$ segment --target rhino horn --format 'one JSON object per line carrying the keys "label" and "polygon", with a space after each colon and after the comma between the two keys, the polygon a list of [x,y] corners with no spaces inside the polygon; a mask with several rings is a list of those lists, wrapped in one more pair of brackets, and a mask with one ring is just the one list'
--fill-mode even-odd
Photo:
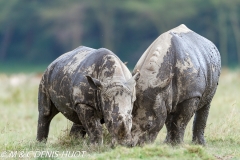
{"label": "rhino horn", "polygon": [[149,87],[154,88],[160,88],[160,89],[165,87],[169,85],[173,77],[173,76],[172,72],[169,77],[162,81],[160,79],[156,78],[150,80],[149,83]]}

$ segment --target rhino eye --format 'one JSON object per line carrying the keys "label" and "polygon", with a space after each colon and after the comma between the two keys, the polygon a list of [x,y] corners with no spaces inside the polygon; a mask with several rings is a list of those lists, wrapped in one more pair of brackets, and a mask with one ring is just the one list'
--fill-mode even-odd
{"label": "rhino eye", "polygon": [[110,120],[108,126],[110,128],[111,128],[113,124],[112,120]]}

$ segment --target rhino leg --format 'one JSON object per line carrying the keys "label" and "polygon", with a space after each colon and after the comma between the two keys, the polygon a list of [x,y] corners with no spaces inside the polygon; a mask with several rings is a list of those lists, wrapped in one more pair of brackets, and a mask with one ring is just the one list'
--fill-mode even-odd
{"label": "rhino leg", "polygon": [[51,101],[50,99],[45,93],[41,92],[39,94],[38,110],[39,110],[38,124],[37,133],[37,141],[45,141],[46,143],[48,135],[50,123],[53,117],[59,112],[55,106]]}
{"label": "rhino leg", "polygon": [[194,118],[193,125],[193,136],[192,140],[193,142],[198,144],[205,145],[204,132],[204,128],[205,130],[207,120],[210,107],[210,104],[204,106],[198,110],[197,111]]}
{"label": "rhino leg", "polygon": [[78,124],[74,123],[70,131],[70,136],[74,136],[78,137],[79,136],[83,138],[84,138],[85,134],[86,136],[86,131],[82,124]]}
{"label": "rhino leg", "polygon": [[92,108],[87,105],[83,104],[79,104],[77,107],[77,113],[79,118],[82,123],[84,128],[85,128],[87,133],[90,138],[90,142],[94,144],[102,144],[103,142],[102,126],[99,119],[95,116],[95,112],[93,108]]}
{"label": "rhino leg", "polygon": [[179,144],[183,142],[184,135],[186,126],[195,112],[197,108],[199,100],[199,98],[193,98],[188,100],[187,100],[177,105],[177,111],[168,115],[166,122],[167,131],[167,135],[165,141],[166,143],[175,144]]}
{"label": "rhino leg", "polygon": [[167,129],[167,133],[164,143],[171,143],[171,140],[173,136],[172,135],[171,128],[173,116],[173,114],[171,113],[167,115],[167,120],[166,118],[165,124]]}

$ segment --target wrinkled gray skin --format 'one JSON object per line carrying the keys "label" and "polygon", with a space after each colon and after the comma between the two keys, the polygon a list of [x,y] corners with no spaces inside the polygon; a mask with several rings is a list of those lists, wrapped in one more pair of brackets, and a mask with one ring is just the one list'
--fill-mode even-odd
{"label": "wrinkled gray skin", "polygon": [[166,143],[175,144],[183,143],[185,129],[191,117],[195,114],[193,125],[193,134],[192,141],[198,144],[205,145],[204,132],[211,102],[217,88],[221,68],[220,55],[214,44],[205,38],[190,30],[185,25],[181,25],[159,36],[144,53],[138,62],[134,69],[133,74],[139,70],[140,76],[136,86],[136,99],[133,110],[133,124],[132,131],[133,145],[140,145],[154,141],[165,123],[167,130]]}
{"label": "wrinkled gray skin", "polygon": [[96,143],[101,144],[103,139],[102,132],[102,126],[101,124],[105,122],[107,128],[112,137],[112,142],[114,146],[117,142],[124,145],[129,145],[131,140],[131,134],[132,120],[131,116],[133,104],[135,100],[135,87],[137,78],[139,74],[133,77],[130,72],[117,56],[107,49],[102,48],[98,50],[81,46],[74,50],[64,54],[51,63],[43,75],[39,87],[38,108],[39,112],[37,136],[37,140],[40,141],[47,140],[50,122],[55,115],[60,112],[68,119],[74,123],[70,133],[74,134],[79,131],[82,137],[87,133],[90,137],[91,143]]}

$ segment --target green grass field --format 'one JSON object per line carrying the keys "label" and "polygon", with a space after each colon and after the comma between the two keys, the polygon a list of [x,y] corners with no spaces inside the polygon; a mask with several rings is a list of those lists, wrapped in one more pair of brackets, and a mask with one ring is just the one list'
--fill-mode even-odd
{"label": "green grass field", "polygon": [[[46,145],[35,142],[37,127],[38,110],[37,107],[37,98],[38,86],[40,79],[40,75],[30,74],[22,74],[8,75],[0,74],[0,136],[0,159],[52,159],[77,159],[81,158],[86,159],[167,159],[175,160],[184,159],[217,159],[221,160],[230,159],[240,159],[240,71],[232,71],[224,69],[222,72],[218,89],[213,100],[205,133],[207,144],[205,147],[191,144],[191,135],[192,120],[189,124],[185,133],[185,143],[179,146],[172,147],[163,143],[166,133],[165,127],[161,130],[157,139],[154,144],[145,145],[144,147],[127,148],[119,146],[114,149],[111,148],[109,142],[109,134],[105,133],[104,145],[100,146],[88,145],[88,139],[76,139],[68,136],[69,131],[72,123],[59,114],[54,118],[51,124],[48,141]],[[48,151],[56,154],[49,158],[44,155],[41,158],[42,151]],[[17,150],[15,157],[14,154]]]}

